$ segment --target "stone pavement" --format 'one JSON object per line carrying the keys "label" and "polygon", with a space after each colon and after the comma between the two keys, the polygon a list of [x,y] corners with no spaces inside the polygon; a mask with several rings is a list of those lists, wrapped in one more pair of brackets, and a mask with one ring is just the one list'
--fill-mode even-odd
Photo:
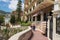
{"label": "stone pavement", "polygon": [[32,31],[33,33],[33,35],[31,39],[29,40],[48,40],[48,38],[43,35],[40,31]]}

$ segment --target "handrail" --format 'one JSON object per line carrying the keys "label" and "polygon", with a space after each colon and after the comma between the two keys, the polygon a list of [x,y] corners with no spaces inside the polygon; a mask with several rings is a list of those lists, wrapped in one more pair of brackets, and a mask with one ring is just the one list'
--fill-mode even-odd
{"label": "handrail", "polygon": [[25,34],[31,30],[31,28],[30,28],[26,30],[18,33],[10,37],[8,40],[17,40],[24,34]]}

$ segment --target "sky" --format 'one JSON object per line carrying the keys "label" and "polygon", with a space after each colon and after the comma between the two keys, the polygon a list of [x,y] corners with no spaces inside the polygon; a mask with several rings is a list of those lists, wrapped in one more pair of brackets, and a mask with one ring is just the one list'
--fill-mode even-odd
{"label": "sky", "polygon": [[[0,0],[0,10],[6,11],[7,12],[11,12],[16,10],[17,6],[18,0]],[[24,10],[24,0],[20,0],[22,1],[22,10]]]}

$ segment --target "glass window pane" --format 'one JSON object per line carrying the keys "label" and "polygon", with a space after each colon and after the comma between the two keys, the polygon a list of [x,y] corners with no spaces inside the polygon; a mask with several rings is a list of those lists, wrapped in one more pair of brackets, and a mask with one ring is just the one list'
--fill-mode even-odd
{"label": "glass window pane", "polygon": [[57,23],[56,29],[56,33],[59,34],[60,34],[60,16],[58,19],[57,17],[56,25]]}

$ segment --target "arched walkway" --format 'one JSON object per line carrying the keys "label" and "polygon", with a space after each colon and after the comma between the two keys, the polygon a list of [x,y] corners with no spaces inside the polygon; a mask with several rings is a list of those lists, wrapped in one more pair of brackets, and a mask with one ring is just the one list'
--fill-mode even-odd
{"label": "arched walkway", "polygon": [[48,40],[48,38],[44,36],[41,32],[37,30],[35,31],[32,30],[33,34],[32,38],[29,40]]}

